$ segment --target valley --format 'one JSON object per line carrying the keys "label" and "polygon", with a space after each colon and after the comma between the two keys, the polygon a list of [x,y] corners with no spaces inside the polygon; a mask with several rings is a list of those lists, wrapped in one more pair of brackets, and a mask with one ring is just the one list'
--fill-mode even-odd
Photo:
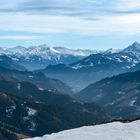
{"label": "valley", "polygon": [[[17,47],[18,51],[14,48],[6,53],[1,51],[0,60],[0,113],[3,115],[0,115],[0,140],[7,140],[16,140],[44,135],[84,126],[99,125],[110,122],[121,121],[121,122],[134,121],[140,117],[140,64],[139,60],[140,56],[138,50],[140,50],[140,44],[136,42],[123,50],[115,51],[111,50],[103,51],[79,50],[81,53],[79,58],[77,50],[64,50],[64,48],[59,48],[52,49],[43,47],[43,51],[49,50],[54,56],[58,57],[58,50],[60,49],[63,55],[72,55],[77,58],[74,62],[68,63],[64,61],[64,65],[60,62],[50,65],[46,62],[46,69],[41,69],[37,64],[35,69],[34,66],[29,70],[29,66],[21,64],[20,58],[15,58],[16,51],[21,52],[17,54],[21,54],[23,47]],[[36,55],[35,57],[40,57],[41,52],[36,54],[35,54],[31,50],[29,55]]]}
{"label": "valley", "polygon": [[140,140],[140,46],[140,0],[0,0],[0,140]]}

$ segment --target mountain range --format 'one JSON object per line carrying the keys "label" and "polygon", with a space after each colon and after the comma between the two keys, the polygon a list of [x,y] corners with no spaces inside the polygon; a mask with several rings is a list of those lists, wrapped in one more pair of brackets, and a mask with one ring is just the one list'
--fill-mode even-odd
{"label": "mountain range", "polygon": [[55,79],[53,79],[46,77],[43,73],[39,72],[35,72],[23,71],[16,70],[12,69],[12,70],[2,67],[0,67],[0,75],[5,77],[9,76],[21,81],[25,81],[30,82],[34,84],[41,90],[46,90],[44,89],[52,91],[58,90],[57,91],[63,94],[73,94],[73,92],[71,88],[64,83],[59,80]]}
{"label": "mountain range", "polygon": [[4,55],[0,55],[0,67],[5,67],[3,68],[12,69],[10,70],[15,69],[21,71],[23,71],[28,70],[18,62],[14,60],[13,60],[9,57],[7,55],[3,54]]}
{"label": "mountain range", "polygon": [[69,64],[77,61],[80,60],[85,57],[91,54],[97,53],[100,51],[89,50],[85,50],[77,49],[77,50],[60,47],[49,47],[46,45],[42,45],[38,46],[34,46],[28,47],[18,46],[10,48],[5,48],[1,47],[0,50],[0,54],[2,55],[4,54],[8,56],[14,60],[15,60],[20,63],[20,64],[24,66],[29,70],[34,70],[44,68],[48,65],[53,65],[62,63],[63,64]]}
{"label": "mountain range", "polygon": [[5,76],[0,76],[0,115],[0,140],[18,140],[26,137],[41,136],[47,133],[47,134],[73,128],[80,127],[86,125],[96,124],[108,121],[112,118],[103,110],[103,109],[96,104],[92,102],[90,103],[76,100],[67,95],[62,94],[56,91],[41,90],[35,85],[31,83],[17,80],[11,77]]}
{"label": "mountain range", "polygon": [[[134,42],[133,44],[122,50],[110,49],[106,51],[102,51],[80,50],[75,50],[59,47],[49,47],[45,45],[35,46],[34,46],[27,48],[20,46],[19,46],[12,48],[1,48],[0,55],[0,66],[2,66],[6,68],[20,70],[24,71],[27,70],[34,70],[39,69],[41,70],[37,70],[37,72],[41,72],[52,79],[58,79],[70,86],[75,92],[79,91],[87,86],[92,83],[101,80],[102,78],[109,77],[114,75],[131,71],[139,70],[140,68],[140,45],[138,42]],[[55,58],[60,58],[60,54],[64,58],[66,58],[66,61],[61,61]],[[75,60],[69,59],[70,60],[68,63],[68,56],[77,58]],[[52,64],[52,63],[54,59],[59,61]],[[44,62],[43,67],[37,66],[43,64],[41,63]],[[25,65],[24,61],[28,62]],[[48,67],[44,68],[46,65]],[[42,58],[44,59],[42,62],[42,59]],[[38,58],[41,57],[41,59]],[[32,59],[33,56],[33,61]],[[31,67],[33,68],[28,68]]]}
{"label": "mountain range", "polygon": [[94,82],[98,81],[106,77],[108,77],[122,73],[128,72],[131,71],[135,71],[140,69],[140,44],[137,41],[127,48],[123,50],[111,53],[101,53],[93,54],[81,60],[71,64],[66,64],[50,65],[43,69],[39,71],[42,72],[49,77],[54,78],[61,80],[66,83],[70,86],[76,91],[80,90],[84,88],[90,84]]}
{"label": "mountain range", "polygon": [[[140,44],[136,42],[122,50],[116,50],[110,49],[106,51],[77,50],[73,50],[60,47],[54,47],[50,48],[45,45],[42,46],[25,48],[20,46],[12,48],[1,48],[0,51],[0,114],[0,140],[19,140],[19,139],[43,135],[88,125],[95,125],[118,120],[124,122],[132,120],[132,121],[140,117],[140,65]],[[67,58],[63,62],[56,58],[62,57]],[[43,58],[45,63],[43,64],[41,60],[39,57]],[[54,64],[52,60],[57,60]],[[44,64],[40,66],[37,65]]]}

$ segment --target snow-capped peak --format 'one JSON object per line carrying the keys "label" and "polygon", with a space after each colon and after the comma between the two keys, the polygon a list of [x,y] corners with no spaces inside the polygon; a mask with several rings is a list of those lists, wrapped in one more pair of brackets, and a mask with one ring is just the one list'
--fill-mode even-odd
{"label": "snow-capped peak", "polygon": [[110,54],[117,53],[121,51],[121,49],[115,49],[111,48],[107,50],[103,53],[106,54]]}
{"label": "snow-capped peak", "polygon": [[136,42],[133,43],[133,44],[129,46],[125,49],[124,48],[123,52],[128,53],[132,53],[136,55],[140,55],[140,43]]}
{"label": "snow-capped peak", "polygon": [[136,48],[140,48],[140,43],[136,41],[131,45],[134,46]]}
{"label": "snow-capped peak", "polygon": [[42,45],[37,47],[35,46],[36,47],[33,46],[26,49],[28,53],[30,50],[30,54],[33,55],[38,55],[45,54],[43,55],[47,54],[45,55],[52,54],[56,54],[60,52],[58,51],[52,47],[48,47],[47,45]]}
{"label": "snow-capped peak", "polygon": [[87,49],[86,50],[78,49],[70,49],[62,47],[53,47],[54,49],[58,51],[62,54],[72,55],[77,56],[83,56],[84,57],[92,54],[96,54],[102,52],[102,51],[91,50]]}
{"label": "snow-capped peak", "polygon": [[47,49],[51,52],[56,53],[60,53],[58,50],[53,47],[48,47]]}
{"label": "snow-capped peak", "polygon": [[37,46],[32,46],[25,48],[27,47],[20,46],[9,48],[5,48],[0,50],[0,53],[2,53],[10,55],[24,56],[28,56],[32,55],[32,56],[34,55],[42,57],[46,57],[54,55],[68,55],[79,56],[84,57],[89,55],[92,54],[98,53],[98,51],[90,50],[74,49],[70,49],[62,47],[50,47],[45,44]]}
{"label": "snow-capped peak", "polygon": [[23,46],[18,46],[10,48],[5,48],[5,50],[11,52],[15,53],[22,52],[22,53],[27,49]]}

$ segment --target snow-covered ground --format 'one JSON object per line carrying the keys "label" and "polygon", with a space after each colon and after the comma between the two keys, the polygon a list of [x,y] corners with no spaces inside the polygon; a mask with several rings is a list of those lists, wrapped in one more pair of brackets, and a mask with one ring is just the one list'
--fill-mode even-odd
{"label": "snow-covered ground", "polygon": [[125,123],[115,122],[101,125],[93,126],[81,127],[81,128],[64,131],[54,134],[50,135],[46,135],[42,137],[38,137],[30,139],[25,139],[28,140],[140,140],[140,120],[129,123]]}

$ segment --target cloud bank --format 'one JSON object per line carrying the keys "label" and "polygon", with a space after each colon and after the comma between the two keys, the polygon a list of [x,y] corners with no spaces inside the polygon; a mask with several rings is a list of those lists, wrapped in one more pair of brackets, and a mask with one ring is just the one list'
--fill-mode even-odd
{"label": "cloud bank", "polygon": [[[140,35],[140,4],[139,0],[112,0],[114,1],[108,0],[50,0],[10,0],[0,1],[1,8],[0,6],[0,28],[1,34],[9,31],[10,33],[7,38],[12,39],[12,32],[17,32],[16,36],[22,32],[26,33],[23,38],[26,39],[26,34],[28,39],[31,33],[31,38],[36,39],[45,38],[47,34],[71,34],[91,36],[102,36],[123,35]],[[17,37],[18,41],[21,38],[21,37]],[[39,38],[37,34],[41,34]],[[15,39],[15,35],[13,35],[13,39]],[[2,39],[7,37],[1,37]]]}

